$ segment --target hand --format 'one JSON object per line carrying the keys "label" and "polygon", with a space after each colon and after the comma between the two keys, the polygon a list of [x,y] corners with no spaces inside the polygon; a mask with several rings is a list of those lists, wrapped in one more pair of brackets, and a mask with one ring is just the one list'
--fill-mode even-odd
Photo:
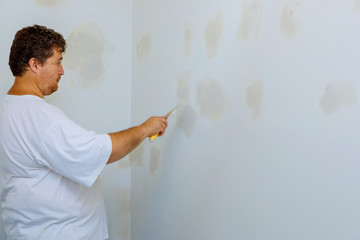
{"label": "hand", "polygon": [[160,117],[151,117],[142,124],[140,126],[144,129],[146,138],[147,137],[150,137],[156,134],[160,134],[158,135],[161,136],[165,133],[165,129],[166,129],[168,125],[166,116],[162,116]]}

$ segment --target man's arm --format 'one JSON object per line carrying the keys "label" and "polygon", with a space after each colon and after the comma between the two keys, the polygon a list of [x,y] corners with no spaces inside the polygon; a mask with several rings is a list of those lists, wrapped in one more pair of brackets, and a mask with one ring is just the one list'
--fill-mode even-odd
{"label": "man's arm", "polygon": [[167,126],[167,116],[161,117],[152,117],[150,118],[142,124],[119,132],[113,133],[109,133],[112,143],[112,152],[108,161],[107,164],[117,161],[124,157],[137,147],[145,138],[150,137],[155,134],[159,133],[159,137],[163,135]]}

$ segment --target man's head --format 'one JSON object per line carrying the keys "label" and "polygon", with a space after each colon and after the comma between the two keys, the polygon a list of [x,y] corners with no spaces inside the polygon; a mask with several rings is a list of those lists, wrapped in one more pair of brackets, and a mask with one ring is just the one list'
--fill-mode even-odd
{"label": "man's head", "polygon": [[40,64],[44,64],[47,59],[54,55],[54,49],[61,53],[64,53],[66,48],[66,43],[62,35],[50,29],[43,26],[35,25],[33,26],[25,27],[17,32],[13,41],[11,48],[9,59],[9,65],[12,72],[15,77],[22,76],[29,66],[29,61],[33,58],[37,60]]}

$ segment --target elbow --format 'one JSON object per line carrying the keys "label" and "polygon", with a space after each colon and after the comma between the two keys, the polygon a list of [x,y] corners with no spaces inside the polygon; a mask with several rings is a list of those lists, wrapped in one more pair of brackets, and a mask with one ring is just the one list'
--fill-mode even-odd
{"label": "elbow", "polygon": [[121,154],[117,154],[113,152],[112,152],[106,164],[110,164],[119,160],[123,158],[125,155]]}

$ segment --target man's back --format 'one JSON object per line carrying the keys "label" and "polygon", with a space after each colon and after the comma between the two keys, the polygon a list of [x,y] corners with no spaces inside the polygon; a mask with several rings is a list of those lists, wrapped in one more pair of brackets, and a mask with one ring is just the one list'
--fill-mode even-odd
{"label": "man's back", "polygon": [[74,123],[59,109],[47,103],[41,98],[30,95],[17,96],[13,95],[6,95],[0,109],[0,153],[1,161],[0,176],[2,217],[7,234],[10,239],[104,239],[108,238],[106,219],[99,181],[96,181],[98,175],[105,165],[111,151],[111,142],[108,135],[99,135],[81,128]]}

